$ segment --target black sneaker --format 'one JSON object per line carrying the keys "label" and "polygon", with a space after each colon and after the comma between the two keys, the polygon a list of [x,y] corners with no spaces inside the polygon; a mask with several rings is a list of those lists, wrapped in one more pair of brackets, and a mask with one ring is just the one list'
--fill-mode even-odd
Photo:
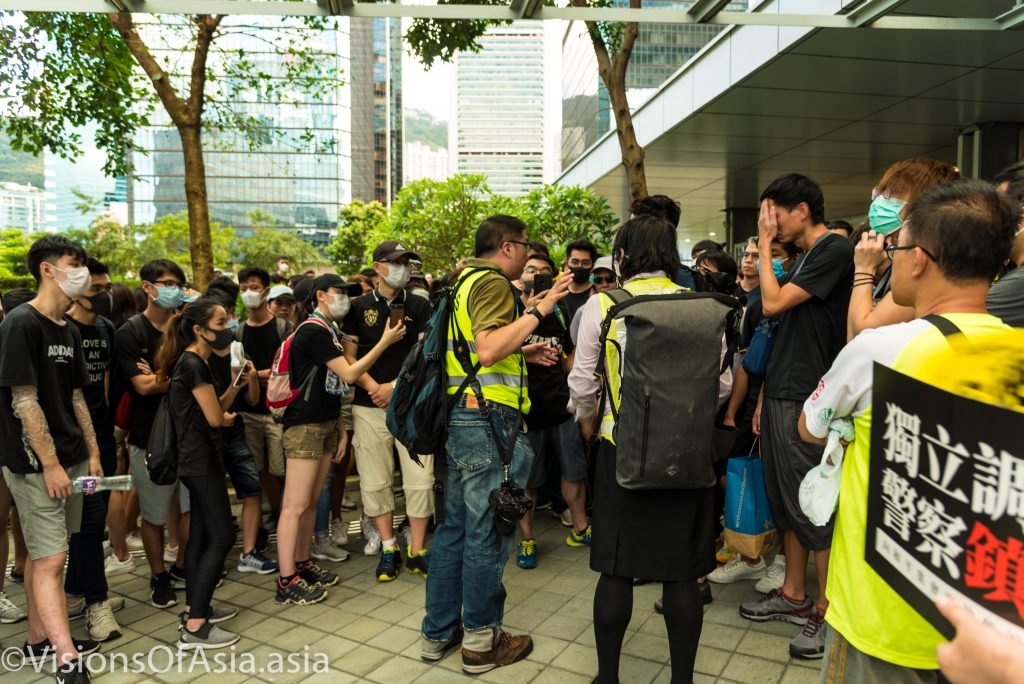
{"label": "black sneaker", "polygon": [[339,582],[339,576],[322,568],[315,563],[309,562],[298,570],[298,574],[308,584],[312,586],[318,586],[325,589],[328,587],[333,586]]}
{"label": "black sneaker", "polygon": [[411,553],[411,548],[407,547],[406,566],[409,571],[414,574],[419,574],[426,578],[428,577],[429,567],[430,551],[425,549],[416,554]]}
{"label": "black sneaker", "polygon": [[89,674],[84,662],[80,659],[65,664],[59,667],[55,674],[55,681],[59,684],[89,684],[91,681]]}
{"label": "black sneaker", "polygon": [[158,608],[168,608],[177,604],[176,594],[172,586],[172,579],[169,573],[165,573],[151,577],[151,605]]}
{"label": "black sneaker", "polygon": [[[29,644],[26,640],[22,649],[25,660],[29,661],[33,663],[50,658],[53,654],[53,648],[49,639],[45,639],[35,644]],[[88,639],[83,640],[73,639],[73,643],[80,657],[87,656],[99,650],[100,646],[98,642]]]}
{"label": "black sneaker", "polygon": [[390,582],[397,578],[401,564],[401,558],[399,548],[395,546],[389,549],[383,549],[381,555],[376,572],[376,575],[379,582]]}
{"label": "black sneaker", "polygon": [[327,595],[326,589],[317,585],[311,586],[299,575],[295,575],[287,584],[283,584],[280,577],[276,583],[276,592],[275,601],[279,604],[309,605],[317,603],[325,599]]}
{"label": "black sneaker", "polygon": [[171,579],[171,588],[177,590],[182,590],[186,589],[187,581],[187,576],[186,569],[182,566],[172,565],[168,573]]}

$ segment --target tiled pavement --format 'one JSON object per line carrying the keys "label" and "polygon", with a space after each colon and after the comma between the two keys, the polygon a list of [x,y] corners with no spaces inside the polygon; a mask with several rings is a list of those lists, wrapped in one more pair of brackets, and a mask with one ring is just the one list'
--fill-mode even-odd
{"label": "tiled pavement", "polygon": [[[230,559],[228,579],[215,595],[215,603],[236,605],[241,614],[223,626],[244,637],[231,651],[220,651],[227,664],[233,655],[237,670],[209,675],[199,661],[185,661],[180,670],[161,674],[119,671],[94,678],[101,682],[159,681],[169,684],[193,681],[242,682],[378,682],[389,684],[466,681],[457,652],[433,666],[419,660],[419,628],[423,613],[425,582],[421,577],[404,573],[393,583],[378,584],[373,575],[377,559],[363,556],[361,540],[354,534],[350,561],[331,567],[343,577],[325,602],[314,606],[281,608],[274,603],[273,578],[238,573]],[[511,560],[504,574],[508,595],[505,626],[514,633],[527,632],[534,636],[535,648],[528,660],[480,676],[484,682],[554,682],[566,684],[590,682],[597,672],[592,621],[592,600],[597,577],[588,567],[587,551],[565,546],[565,530],[549,513],[539,512],[537,521],[539,568],[523,572]],[[800,628],[786,623],[750,623],[737,615],[738,604],[758,597],[751,582],[713,587],[715,601],[706,611],[695,675],[695,682],[729,682],[809,684],[818,680],[820,661],[801,661],[788,658],[788,642]],[[177,613],[148,605],[148,583],[141,558],[136,574],[111,577],[111,593],[126,597],[127,607],[116,615],[125,635],[103,646],[103,653],[143,654],[160,645],[174,645]],[[633,617],[623,647],[621,682],[669,682],[671,677],[664,619],[653,612],[652,603],[660,594],[660,584],[635,588]],[[298,653],[296,663],[308,662],[313,673],[252,673],[252,665],[273,667],[275,654]],[[0,626],[0,641],[5,649],[24,642],[26,622]],[[3,684],[54,680],[48,675],[4,672]],[[23,606],[24,594],[18,585],[8,582],[8,594]],[[154,651],[154,665],[165,669],[168,651]],[[74,634],[84,636],[84,622],[72,622]],[[320,671],[325,660],[329,661],[329,671]],[[128,670],[141,670],[130,660]],[[216,666],[211,652],[210,669]]]}

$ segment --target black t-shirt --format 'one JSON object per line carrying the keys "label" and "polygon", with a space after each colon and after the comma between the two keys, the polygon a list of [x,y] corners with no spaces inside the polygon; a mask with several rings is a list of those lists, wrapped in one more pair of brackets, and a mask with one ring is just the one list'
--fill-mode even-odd
{"label": "black t-shirt", "polygon": [[[369,371],[369,375],[379,384],[388,383],[397,378],[405,359],[423,331],[432,312],[428,300],[417,296],[409,296],[404,291],[397,295],[396,302],[405,302],[404,319],[406,330],[404,338],[388,347]],[[342,326],[343,332],[347,337],[358,341],[357,358],[362,358],[375,347],[382,337],[389,320],[389,302],[375,290],[354,300]],[[364,388],[356,386],[353,404],[368,407],[374,406],[369,394]]]}
{"label": "black t-shirt", "polygon": [[[278,324],[279,318],[273,317],[266,324],[254,326],[247,322],[243,326],[241,340],[246,355],[253,363],[257,371],[263,371],[271,368],[274,357],[284,338],[280,334]],[[266,383],[261,383],[260,400],[256,406],[249,405],[241,392],[235,406],[236,410],[257,414],[269,414],[269,410],[266,405]]]}
{"label": "black t-shirt", "polygon": [[[208,362],[213,381],[215,392],[219,398],[228,390],[234,377],[231,366],[231,355],[221,356],[211,352]],[[235,419],[233,426],[227,427],[222,427],[221,432],[226,442],[243,435],[244,431],[241,417]],[[243,385],[237,396],[232,408],[233,411],[241,410],[237,407],[250,407],[244,396],[247,392],[247,385]]]}
{"label": "black t-shirt", "polygon": [[[572,417],[567,408],[570,396],[565,367],[561,361],[557,364],[549,367],[526,363],[529,396],[531,404],[531,409],[524,419],[529,429],[542,429],[562,423]],[[560,346],[565,355],[571,354],[574,348],[569,331],[570,318],[566,307],[560,302],[554,313],[546,317],[526,340],[526,345],[546,341],[556,346]]]}
{"label": "black t-shirt", "polygon": [[41,472],[41,464],[24,436],[20,419],[15,415],[12,405],[12,387],[34,386],[60,463],[65,468],[84,462],[88,457],[82,431],[74,414],[72,397],[74,389],[85,386],[89,378],[79,330],[73,325],[56,323],[28,304],[12,310],[0,326],[0,437],[3,447],[0,451],[4,465],[13,472],[21,474]]}
{"label": "black t-shirt", "polygon": [[847,316],[853,277],[853,247],[847,239],[827,232],[793,267],[785,282],[797,285],[812,295],[809,300],[781,314],[780,320],[766,374],[765,397],[803,402],[810,396],[846,342]]}
{"label": "black t-shirt", "polygon": [[95,325],[88,325],[67,316],[66,320],[74,324],[81,336],[84,356],[88,372],[88,382],[82,389],[88,405],[95,432],[99,441],[112,441],[114,437],[113,413],[108,403],[105,378],[107,371],[111,369],[114,357],[114,341],[115,331],[111,322],[104,318],[98,317]]}
{"label": "black t-shirt", "polygon": [[299,326],[291,343],[290,374],[292,388],[300,388],[311,371],[315,370],[308,402],[301,393],[287,408],[283,418],[284,428],[307,424],[321,423],[339,418],[341,409],[341,397],[346,384],[325,366],[330,361],[343,355],[340,334],[334,322],[328,323],[331,330],[316,322],[306,322]]}
{"label": "black t-shirt", "polygon": [[131,394],[131,401],[128,419],[128,433],[127,442],[131,445],[145,449],[147,447],[151,426],[163,394],[139,395],[131,384],[131,378],[143,374],[136,364],[141,360],[146,360],[152,370],[156,372],[155,359],[163,334],[151,324],[148,318],[139,313],[145,333],[144,340],[136,337],[135,326],[130,318],[117,331],[115,337],[116,361],[116,370]]}
{"label": "black t-shirt", "polygon": [[224,473],[222,454],[223,450],[220,430],[209,425],[202,410],[193,394],[193,389],[200,384],[215,384],[209,364],[193,352],[185,351],[175,366],[169,390],[170,409],[177,439],[178,453],[177,471],[179,476],[197,476]]}
{"label": "black t-shirt", "polygon": [[574,293],[570,292],[566,297],[561,300],[564,304],[568,313],[568,320],[571,322],[577,311],[583,307],[593,294],[590,289],[580,293]]}

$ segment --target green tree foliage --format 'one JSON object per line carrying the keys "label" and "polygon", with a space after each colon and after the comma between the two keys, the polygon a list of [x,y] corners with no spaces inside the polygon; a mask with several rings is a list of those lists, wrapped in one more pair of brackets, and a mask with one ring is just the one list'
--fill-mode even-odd
{"label": "green tree foliage", "polygon": [[[298,146],[308,150],[330,149],[334,140],[316,140],[311,131],[288,128],[237,105],[245,101],[276,102],[286,108],[291,102],[312,100],[332,104],[343,80],[335,62],[318,47],[317,32],[336,24],[332,18],[282,19],[271,40],[256,34],[251,18],[216,15],[145,15],[145,25],[135,24],[136,15],[114,12],[103,14],[39,12],[26,14],[0,11],[0,42],[4,57],[0,62],[0,99],[4,102],[6,118],[0,123],[10,136],[13,148],[37,155],[47,150],[71,159],[81,153],[80,127],[90,121],[96,122],[95,145],[107,153],[106,172],[111,175],[127,174],[138,129],[161,122],[152,117],[158,105],[179,135],[185,167],[184,189],[188,209],[189,249],[182,252],[192,267],[196,284],[202,287],[212,275],[213,263],[221,261],[212,242],[203,154],[204,146],[235,145],[241,140],[254,149],[271,143]],[[258,57],[246,53],[236,36],[250,34],[262,43]]]}
{"label": "green tree foliage", "polygon": [[339,212],[337,233],[325,251],[328,256],[342,274],[351,275],[370,265],[373,246],[387,238],[390,233],[389,210],[376,200],[368,203],[355,199],[351,204],[345,207]]}
{"label": "green tree foliage", "polygon": [[[137,229],[124,225],[107,217],[101,216],[94,219],[87,230],[75,230],[67,232],[67,237],[82,244],[90,256],[105,264],[109,268],[113,281],[135,278],[144,262],[140,252]],[[187,259],[182,266],[187,265]]]}
{"label": "green tree foliage", "polygon": [[322,264],[325,260],[318,250],[289,230],[275,228],[271,223],[254,227],[254,233],[249,237],[237,239],[234,243],[234,252],[238,263],[247,266],[264,268],[270,272],[276,271],[276,262],[279,256],[288,255],[298,270]]}
{"label": "green tree foliage", "polygon": [[545,242],[554,253],[563,254],[565,244],[577,238],[588,238],[607,250],[618,222],[604,198],[578,186],[546,186],[535,190],[524,197],[513,198],[492,194],[481,176],[454,176],[444,181],[422,180],[404,187],[395,198],[390,211],[375,202],[367,204],[357,201],[342,210],[337,234],[327,252],[342,273],[352,273],[369,264],[370,250],[384,239],[399,239],[422,256],[426,272],[436,273],[448,270],[460,260],[473,255],[475,232],[481,221],[489,215],[506,214],[521,218],[527,225],[530,239]]}
{"label": "green tree foliage", "polygon": [[[182,267],[191,282],[193,275],[190,257],[191,239],[187,212],[184,211],[162,217],[148,227],[137,247],[137,265],[135,271],[144,264],[155,259],[170,259]],[[229,227],[222,227],[217,222],[210,225],[214,264],[230,264],[235,236],[234,230]]]}
{"label": "green tree foliage", "polygon": [[29,276],[26,260],[29,249],[34,240],[34,236],[29,235],[20,230],[14,229],[0,230],[0,278],[10,278],[18,276]]}

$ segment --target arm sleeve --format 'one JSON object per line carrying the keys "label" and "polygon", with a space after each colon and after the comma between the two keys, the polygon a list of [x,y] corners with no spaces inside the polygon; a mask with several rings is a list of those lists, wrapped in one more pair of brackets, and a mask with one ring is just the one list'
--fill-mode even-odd
{"label": "arm sleeve", "polygon": [[879,335],[871,335],[866,331],[845,346],[829,370],[820,381],[813,395],[805,401],[803,411],[808,431],[816,437],[824,439],[828,436],[830,422],[836,419],[852,417],[861,413],[870,405],[873,363],[882,360],[877,353],[872,353],[883,340],[875,339]]}
{"label": "arm sleeve", "polygon": [[512,295],[508,282],[501,276],[485,276],[475,284],[468,298],[468,308],[474,336],[483,330],[503,327],[515,321],[515,300]]}
{"label": "arm sleeve", "polygon": [[597,406],[597,394],[600,389],[600,383],[594,375],[600,350],[601,296],[599,295],[591,298],[580,310],[580,323],[574,364],[568,379],[570,394],[569,410],[575,413],[577,419],[593,414]]}
{"label": "arm sleeve", "polygon": [[853,248],[847,240],[830,237],[824,237],[828,242],[819,246],[808,254],[808,260],[788,282],[798,286],[820,300],[826,299],[836,287],[845,286],[853,260]]}
{"label": "arm sleeve", "polygon": [[24,316],[7,322],[3,342],[3,352],[0,356],[0,386],[8,387],[25,386],[39,386],[37,363],[37,354],[41,346],[41,335],[31,320]]}

